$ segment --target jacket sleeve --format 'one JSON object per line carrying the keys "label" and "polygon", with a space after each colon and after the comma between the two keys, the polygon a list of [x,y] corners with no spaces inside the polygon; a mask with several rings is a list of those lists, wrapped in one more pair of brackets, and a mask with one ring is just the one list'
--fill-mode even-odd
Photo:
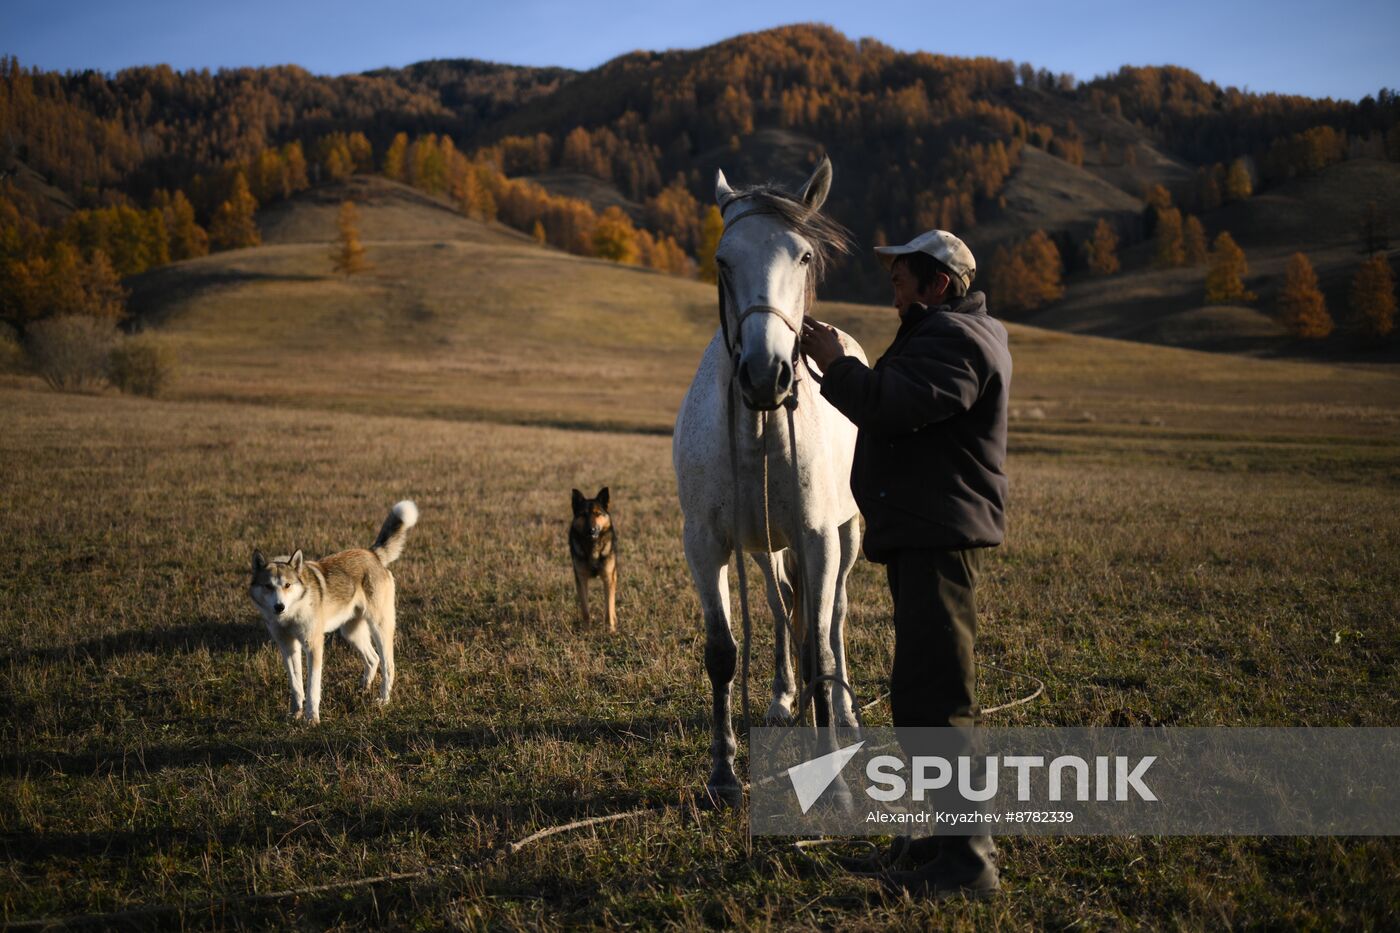
{"label": "jacket sleeve", "polygon": [[976,402],[981,393],[981,348],[968,337],[945,335],[917,340],[906,352],[890,359],[877,370],[868,367],[852,357],[845,357],[833,363],[823,380],[822,394],[858,427],[888,434],[906,433],[966,411]]}

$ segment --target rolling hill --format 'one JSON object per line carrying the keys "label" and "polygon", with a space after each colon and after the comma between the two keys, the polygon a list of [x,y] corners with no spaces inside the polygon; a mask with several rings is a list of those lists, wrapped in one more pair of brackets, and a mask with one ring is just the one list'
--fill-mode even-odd
{"label": "rolling hill", "polygon": [[[381,171],[392,141],[401,135],[488,158],[502,172],[601,209],[616,206],[694,251],[699,208],[708,206],[716,167],[739,183],[800,181],[824,151],[838,166],[828,210],[866,243],[904,239],[929,226],[949,227],[967,238],[982,260],[983,284],[996,249],[1042,229],[1054,236],[1068,264],[1068,295],[1026,322],[1064,330],[1258,354],[1392,360],[1395,347],[1359,353],[1343,332],[1314,347],[1279,339],[1270,324],[1281,263],[1294,250],[1312,257],[1335,313],[1343,312],[1361,211],[1374,201],[1383,220],[1400,216],[1400,97],[1385,91],[1359,102],[1318,100],[1221,88],[1180,67],[1130,67],[1085,83],[1022,63],[899,50],[814,23],[741,35],[700,48],[629,53],[586,72],[448,59],[331,78],[288,67],[180,74],[160,65],[81,77],[9,68],[0,84],[9,107],[8,146],[0,156],[1,195],[52,227],[75,209],[125,202],[148,208],[159,188],[188,191],[200,222],[209,225],[236,173],[258,174],[257,161],[300,143],[311,179],[341,177],[346,168],[329,165],[336,138],[357,137],[359,172]],[[1237,159],[1253,165],[1258,194],[1201,217],[1209,234],[1228,229],[1249,255],[1261,300],[1252,314],[1201,310],[1199,269],[1161,273],[1149,267],[1140,202],[1145,188],[1163,184],[1190,211],[1198,172]],[[262,181],[263,229],[269,243],[307,242],[322,224],[315,213],[274,203],[295,185]],[[1124,273],[1105,284],[1084,280],[1079,246],[1100,218],[1113,222],[1124,241]],[[834,270],[827,293],[854,301],[880,301],[884,277],[870,265],[850,262]],[[418,231],[467,243],[476,238],[444,208]],[[1275,158],[1313,131],[1335,141],[1320,160]],[[413,180],[421,168],[430,190],[451,190],[433,171],[431,154],[421,165],[400,163],[390,174]],[[374,221],[380,240],[415,238],[385,216]],[[679,179],[686,193],[658,210],[648,207]]]}
{"label": "rolling hill", "polygon": [[[151,272],[134,282],[132,304],[142,322],[178,346],[185,370],[176,398],[249,401],[346,411],[666,432],[715,324],[711,286],[540,247],[515,232],[452,215],[438,201],[380,179],[356,179],[349,185],[308,191],[265,218],[266,245],[180,262]],[[1400,375],[1341,366],[1244,359],[1079,335],[1012,323],[1018,417],[1044,424],[1071,423],[1090,431],[1201,432],[1337,431],[1384,434],[1400,422]],[[347,197],[363,200],[361,231],[373,269],[349,279],[332,273],[328,242],[334,233],[334,206]],[[897,324],[890,308],[820,301],[817,314],[850,331],[874,355],[886,346]]]}

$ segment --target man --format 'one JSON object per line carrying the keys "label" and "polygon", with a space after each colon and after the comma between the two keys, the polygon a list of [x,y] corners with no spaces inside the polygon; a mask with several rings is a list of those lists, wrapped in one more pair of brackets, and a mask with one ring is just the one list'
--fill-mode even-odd
{"label": "man", "polygon": [[[977,269],[970,249],[953,234],[933,229],[903,246],[876,248],[888,269],[901,324],[890,347],[871,369],[843,353],[832,327],[809,319],[803,323],[802,349],[824,373],[821,393],[859,428],[850,486],[866,522],[864,549],[868,560],[885,564],[894,607],[895,645],[890,701],[895,729],[934,726],[973,728],[981,713],[975,699],[975,589],[985,550],[1003,541],[1008,393],[1012,366],[1005,326],[988,315],[983,292],[967,292]],[[986,835],[899,839],[884,860],[883,883],[890,888],[934,897],[955,894],[986,897],[1000,888],[993,841]],[[904,733],[900,743],[912,754]]]}

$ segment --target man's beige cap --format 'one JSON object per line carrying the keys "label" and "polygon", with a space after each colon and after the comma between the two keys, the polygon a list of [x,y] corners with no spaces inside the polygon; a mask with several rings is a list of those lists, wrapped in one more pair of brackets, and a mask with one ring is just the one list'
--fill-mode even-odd
{"label": "man's beige cap", "polygon": [[876,247],[875,251],[888,268],[896,256],[922,252],[927,254],[945,266],[962,280],[964,289],[969,288],[976,274],[976,264],[972,253],[963,241],[949,232],[941,230],[931,230],[920,235],[903,246],[890,246]]}

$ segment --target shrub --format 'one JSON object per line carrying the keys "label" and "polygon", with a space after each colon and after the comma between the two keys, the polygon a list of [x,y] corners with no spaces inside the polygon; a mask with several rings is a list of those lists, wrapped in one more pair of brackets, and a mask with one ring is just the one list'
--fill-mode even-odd
{"label": "shrub", "polygon": [[176,373],[176,358],[170,347],[147,336],[135,336],[121,341],[111,352],[109,360],[109,379],[123,393],[155,397],[170,384]]}
{"label": "shrub", "polygon": [[0,372],[16,372],[25,368],[24,354],[16,330],[8,324],[0,321]]}
{"label": "shrub", "polygon": [[32,368],[53,388],[62,391],[79,391],[100,386],[107,377],[109,356],[119,337],[114,322],[83,315],[64,315],[35,322],[28,327],[27,348]]}

